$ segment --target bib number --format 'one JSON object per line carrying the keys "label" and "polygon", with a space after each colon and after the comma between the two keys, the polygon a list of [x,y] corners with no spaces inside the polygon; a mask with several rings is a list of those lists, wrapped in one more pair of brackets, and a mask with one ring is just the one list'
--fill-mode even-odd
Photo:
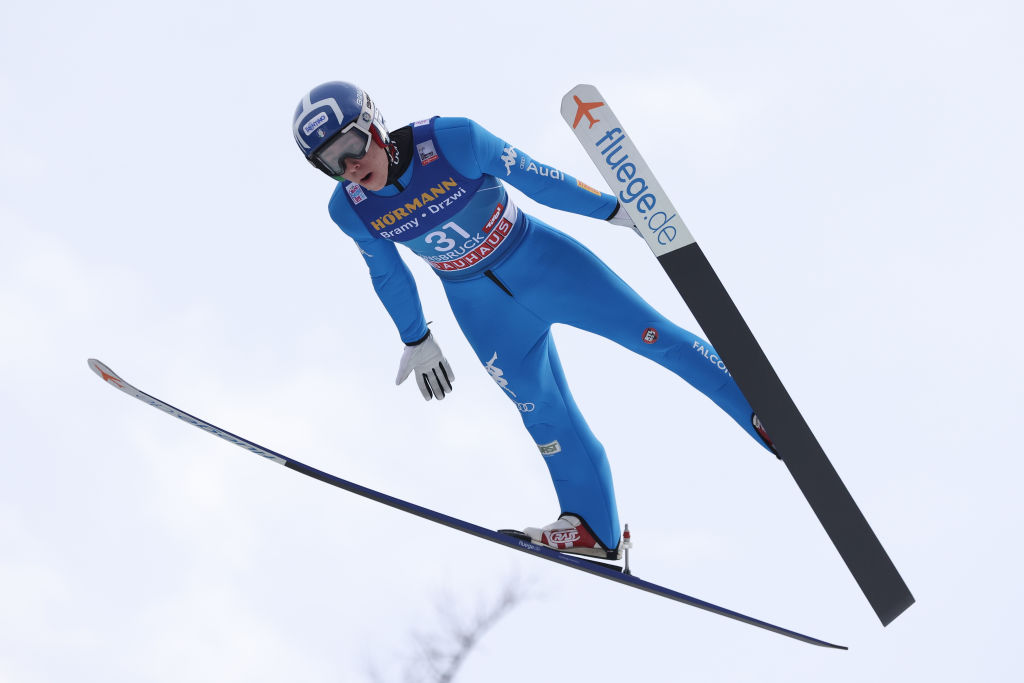
{"label": "bib number", "polygon": [[449,222],[443,226],[440,230],[429,233],[423,239],[429,244],[437,243],[435,250],[439,252],[446,252],[456,248],[456,241],[450,238],[446,230],[451,229],[464,239],[470,239],[470,234],[454,222]]}

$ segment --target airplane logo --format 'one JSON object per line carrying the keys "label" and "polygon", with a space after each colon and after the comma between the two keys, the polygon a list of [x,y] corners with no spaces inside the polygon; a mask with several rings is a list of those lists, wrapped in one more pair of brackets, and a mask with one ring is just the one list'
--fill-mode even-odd
{"label": "airplane logo", "polygon": [[95,359],[89,359],[89,366],[105,381],[120,389],[125,389],[125,383],[111,370]]}
{"label": "airplane logo", "polygon": [[586,103],[582,102],[576,94],[572,96],[577,105],[577,112],[572,127],[574,131],[581,121],[585,114],[589,123],[590,128],[600,120],[593,118],[591,110],[604,105],[601,101]]}
{"label": "airplane logo", "polygon": [[112,384],[118,388],[124,388],[122,381],[116,375],[110,374],[100,368],[100,374],[102,379],[107,382]]}

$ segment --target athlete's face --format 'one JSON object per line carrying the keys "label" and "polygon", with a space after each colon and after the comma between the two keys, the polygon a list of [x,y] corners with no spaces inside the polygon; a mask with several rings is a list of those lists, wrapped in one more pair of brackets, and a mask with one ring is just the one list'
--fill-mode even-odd
{"label": "athlete's face", "polygon": [[369,150],[361,159],[346,159],[345,164],[345,172],[343,176],[346,180],[356,183],[368,190],[375,191],[382,189],[386,185],[388,172],[388,158],[385,150],[375,142],[371,142]]}

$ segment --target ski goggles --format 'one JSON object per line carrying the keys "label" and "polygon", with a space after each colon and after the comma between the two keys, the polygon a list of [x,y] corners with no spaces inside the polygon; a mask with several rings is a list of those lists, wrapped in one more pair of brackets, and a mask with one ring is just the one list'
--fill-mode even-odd
{"label": "ski goggles", "polygon": [[367,131],[357,126],[358,121],[354,121],[329,139],[309,157],[310,162],[320,170],[332,177],[344,175],[345,169],[345,163],[347,159],[362,159],[369,149],[371,142],[371,136]]}

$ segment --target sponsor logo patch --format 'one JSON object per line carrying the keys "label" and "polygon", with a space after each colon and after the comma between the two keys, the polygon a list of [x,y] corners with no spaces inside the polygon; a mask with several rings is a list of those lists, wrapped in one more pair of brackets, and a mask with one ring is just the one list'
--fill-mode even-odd
{"label": "sponsor logo patch", "polygon": [[514,148],[510,146],[506,148],[500,158],[506,168],[506,175],[510,175],[512,166],[514,166],[518,155]]}
{"label": "sponsor logo patch", "polygon": [[[328,122],[328,117],[325,112],[321,112],[305,123],[302,128],[305,135],[310,135],[320,127]],[[321,132],[321,138],[323,135]]]}
{"label": "sponsor logo patch", "polygon": [[430,119],[427,119],[423,120],[417,121],[412,125],[415,127],[419,127],[427,125],[430,123]]}
{"label": "sponsor logo patch", "polygon": [[579,180],[577,180],[577,184],[580,188],[599,196],[601,196],[602,193],[598,190],[594,188]]}
{"label": "sponsor logo patch", "polygon": [[358,184],[350,183],[346,186],[346,190],[352,202],[357,205],[367,199],[362,187]]}
{"label": "sponsor logo patch", "polygon": [[496,206],[492,215],[483,228],[483,232],[487,233],[493,228],[497,220],[504,214],[505,206],[499,202]]}
{"label": "sponsor logo patch", "polygon": [[514,398],[516,398],[516,394],[508,388],[509,381],[504,378],[504,374],[501,368],[494,365],[495,362],[498,358],[498,353],[494,352],[493,356],[485,365],[485,367],[492,378],[502,389],[506,391]]}
{"label": "sponsor logo patch", "polygon": [[642,341],[647,344],[653,344],[658,341],[659,336],[657,331],[654,327],[649,327],[644,330],[642,337]]}
{"label": "sponsor logo patch", "polygon": [[547,444],[538,444],[538,448],[543,456],[550,456],[561,452],[560,443],[556,440]]}
{"label": "sponsor logo patch", "polygon": [[439,158],[432,140],[428,140],[417,145],[417,151],[421,164],[422,165],[426,165]]}

